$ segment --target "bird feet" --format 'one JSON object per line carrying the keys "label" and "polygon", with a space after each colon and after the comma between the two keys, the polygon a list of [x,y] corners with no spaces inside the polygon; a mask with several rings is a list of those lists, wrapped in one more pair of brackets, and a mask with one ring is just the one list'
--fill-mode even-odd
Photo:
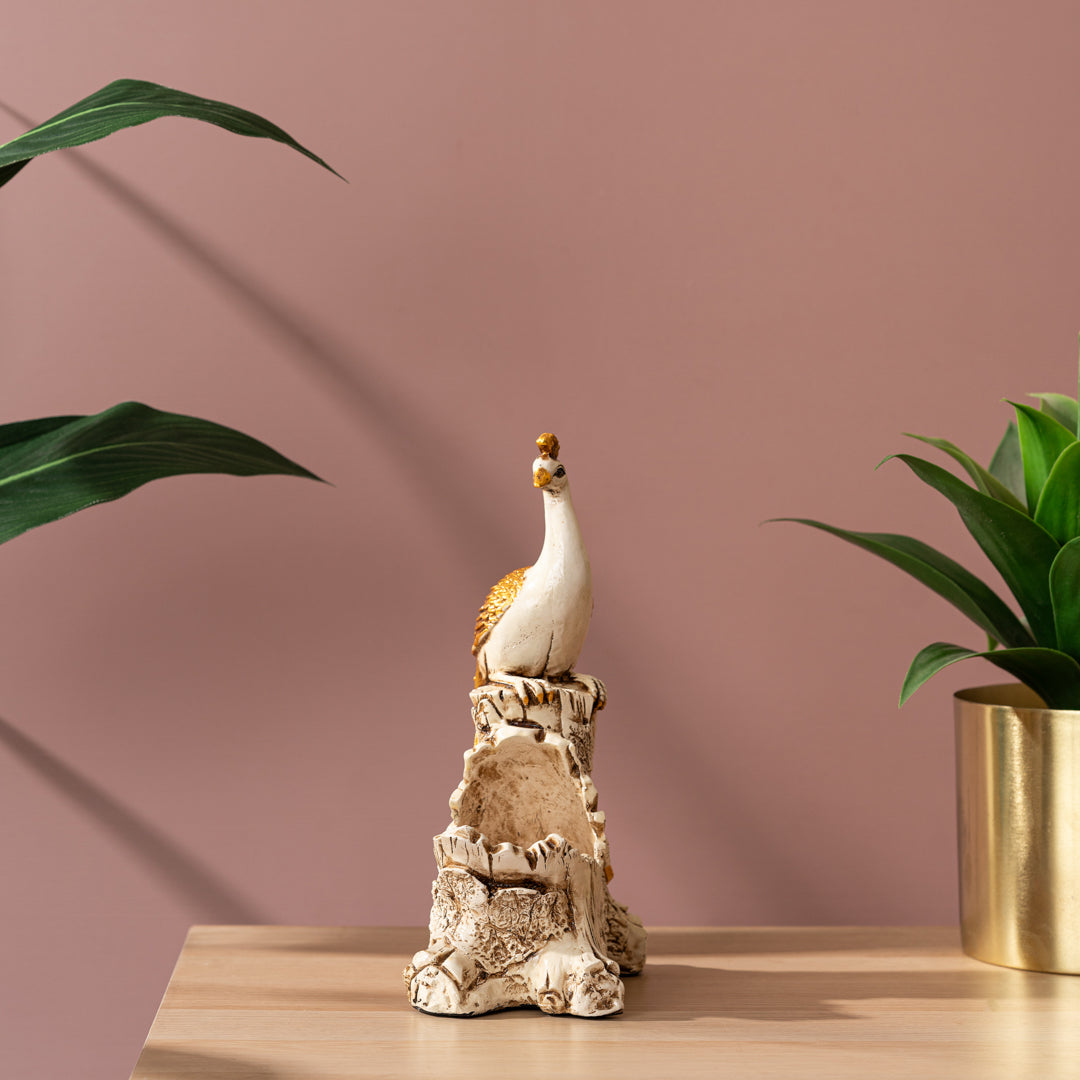
{"label": "bird feet", "polygon": [[607,702],[607,693],[605,685],[601,680],[591,675],[575,673],[568,673],[567,679],[584,687],[596,698],[595,712],[603,709]]}
{"label": "bird feet", "polygon": [[524,707],[534,704],[544,704],[554,700],[555,691],[551,690],[545,680],[540,678],[528,678],[501,672],[488,674],[488,683],[512,688]]}
{"label": "bird feet", "polygon": [[486,683],[511,688],[525,708],[534,704],[551,704],[557,699],[560,689],[573,689],[575,685],[582,687],[596,699],[595,712],[603,709],[607,701],[607,693],[604,683],[594,676],[570,672],[558,679],[530,678],[504,672],[492,672],[487,677]]}

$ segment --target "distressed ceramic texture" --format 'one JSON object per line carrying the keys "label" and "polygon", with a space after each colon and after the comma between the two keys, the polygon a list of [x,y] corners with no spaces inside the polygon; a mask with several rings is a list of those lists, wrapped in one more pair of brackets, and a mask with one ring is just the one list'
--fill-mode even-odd
{"label": "distressed ceramic texture", "polygon": [[411,1004],[425,1012],[470,1016],[513,1006],[535,1005],[547,1012],[599,1017],[623,1010],[622,974],[639,973],[645,962],[645,933],[640,922],[610,896],[611,869],[604,817],[591,776],[596,717],[607,701],[601,680],[572,672],[587,631],[592,603],[589,565],[554,436],[545,433],[537,441],[542,456],[533,463],[534,484],[544,492],[545,540],[536,565],[503,578],[482,606],[473,648],[478,660],[478,686],[470,693],[476,741],[466,754],[463,780],[450,798],[451,824],[434,840],[438,875],[434,883],[429,946],[415,956],[404,973]]}

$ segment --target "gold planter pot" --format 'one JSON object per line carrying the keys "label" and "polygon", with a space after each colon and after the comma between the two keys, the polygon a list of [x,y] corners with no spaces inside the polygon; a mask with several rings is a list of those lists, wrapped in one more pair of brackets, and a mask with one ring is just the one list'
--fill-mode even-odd
{"label": "gold planter pot", "polygon": [[1080,710],[1049,710],[1033,692],[1017,683],[964,690],[955,695],[961,926],[963,951],[977,959],[1014,968],[1080,974]]}

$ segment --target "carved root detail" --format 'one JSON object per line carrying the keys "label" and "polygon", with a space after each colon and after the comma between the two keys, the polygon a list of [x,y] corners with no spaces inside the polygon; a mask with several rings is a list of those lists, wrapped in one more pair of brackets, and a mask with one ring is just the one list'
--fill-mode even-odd
{"label": "carved root detail", "polygon": [[609,971],[601,964],[592,964],[588,970],[573,972],[567,977],[564,989],[568,999],[568,1011],[579,1016],[598,1016],[621,1012],[623,1007],[623,987],[618,975]]}
{"label": "carved root detail", "polygon": [[470,694],[478,743],[466,753],[463,780],[450,799],[451,823],[434,841],[438,875],[432,887],[430,942],[404,971],[410,1002],[421,1011],[462,1017],[529,1004],[547,1013],[599,1017],[622,1012],[624,991],[619,975],[640,972],[645,960],[645,933],[639,921],[611,897],[607,887],[609,860],[604,818],[590,774],[598,708],[607,700],[602,682],[587,675],[570,675],[558,681],[496,674]]}
{"label": "carved root detail", "polygon": [[432,936],[464,951],[486,974],[498,974],[527,959],[552,938],[564,932],[569,927],[569,914],[565,894],[560,890],[541,890],[526,888],[490,888],[466,870],[443,869],[433,885]]}
{"label": "carved root detail", "polygon": [[614,900],[609,893],[605,910],[605,924],[604,929],[605,947],[608,954],[618,965],[622,974],[631,975],[640,973],[644,966],[646,958],[646,933],[640,920],[628,911],[627,907]]}
{"label": "carved root detail", "polygon": [[411,1003],[421,1011],[451,1015],[471,1015],[522,1004],[534,1004],[546,1012],[598,1017],[621,1011],[624,998],[616,960],[598,954],[590,937],[587,916],[579,926],[574,916],[574,895],[592,892],[585,884],[599,873],[598,865],[563,845],[564,857],[575,863],[564,886],[499,885],[461,867],[442,867],[434,885],[430,946],[416,955],[404,973]]}
{"label": "carved root detail", "polygon": [[405,971],[405,980],[411,1004],[421,1011],[440,1015],[467,1016],[519,1005],[534,1004],[546,1013],[598,1017],[622,1012],[623,988],[615,964],[587,952],[573,956],[553,942],[527,961],[501,975],[481,976],[466,955],[454,950],[439,960],[428,950],[418,953]]}

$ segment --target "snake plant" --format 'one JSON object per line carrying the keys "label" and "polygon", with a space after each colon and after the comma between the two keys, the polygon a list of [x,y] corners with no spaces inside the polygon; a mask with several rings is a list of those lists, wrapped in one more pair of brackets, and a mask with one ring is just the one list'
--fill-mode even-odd
{"label": "snake plant", "polygon": [[[255,439],[222,425],[129,402],[90,416],[60,416],[0,425],[0,542],[94,504],[117,499],[152,479],[188,473],[222,473],[234,475],[283,474],[319,479],[314,474]],[[187,117],[215,125],[237,134],[280,142],[333,172],[328,165],[271,122],[246,110],[144,81],[124,79],[112,83],[0,147],[0,186],[6,184],[39,155],[101,139],[119,130],[166,116]]]}
{"label": "snake plant", "polygon": [[805,518],[784,518],[828,532],[892,563],[951,603],[988,636],[986,649],[971,649],[938,640],[915,655],[901,687],[900,706],[935,673],[960,660],[981,656],[1033,689],[1050,708],[1080,709],[1080,448],[1077,401],[1062,394],[1030,394],[1040,405],[1010,402],[1016,413],[986,469],[947,439],[910,436],[944,453],[962,468],[966,481],[931,461],[904,452],[888,457],[902,461],[918,478],[951,502],[971,535],[992,563],[1015,599],[1018,613],[976,575],[928,544],[904,535],[850,531]]}

